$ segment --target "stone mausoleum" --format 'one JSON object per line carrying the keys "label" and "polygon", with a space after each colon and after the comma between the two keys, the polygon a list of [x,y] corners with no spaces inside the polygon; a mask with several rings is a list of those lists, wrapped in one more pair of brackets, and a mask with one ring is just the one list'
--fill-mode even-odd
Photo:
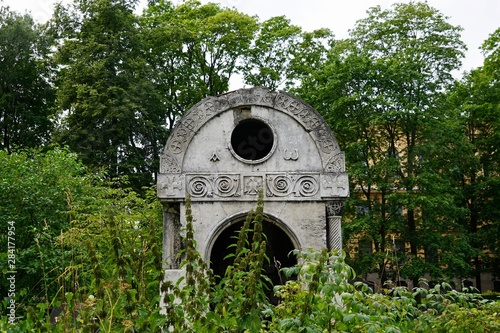
{"label": "stone mausoleum", "polygon": [[341,248],[341,215],[343,202],[349,195],[348,176],[345,170],[345,159],[332,132],[319,113],[303,101],[285,92],[276,92],[260,87],[248,89],[242,89],[218,96],[205,98],[189,110],[178,123],[171,134],[161,156],[160,167],[157,184],[158,196],[164,207],[163,256],[166,272],[166,278],[175,279],[183,273],[179,268],[178,254],[182,246],[181,232],[185,224],[184,204],[187,195],[191,196],[194,233],[198,249],[205,260],[209,261],[216,274],[223,274],[225,269],[224,259],[235,234],[241,227],[248,212],[255,209],[259,190],[263,190],[265,215],[263,228],[268,240],[267,254],[271,262],[284,267],[294,264],[296,259],[288,255],[292,249],[304,249]]}

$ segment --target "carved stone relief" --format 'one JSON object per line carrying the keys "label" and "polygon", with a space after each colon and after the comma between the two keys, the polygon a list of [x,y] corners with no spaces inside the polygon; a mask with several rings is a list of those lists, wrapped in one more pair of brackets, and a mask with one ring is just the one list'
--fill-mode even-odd
{"label": "carved stone relief", "polygon": [[209,160],[213,162],[217,162],[220,161],[220,158],[217,150],[214,150],[211,155]]}
{"label": "carved stone relief", "polygon": [[193,200],[200,199],[222,200],[227,199],[235,200],[250,196],[255,197],[260,189],[264,187],[265,193],[265,198],[286,199],[314,198],[319,199],[320,182],[320,174],[296,174],[268,173],[259,175],[242,175],[236,174],[214,175],[187,175],[186,183],[187,187],[186,192],[192,196]]}
{"label": "carved stone relief", "polygon": [[243,176],[244,182],[244,187],[243,191],[244,195],[246,195],[257,196],[259,191],[263,186],[263,177],[261,176]]}
{"label": "carved stone relief", "polygon": [[[253,207],[259,193],[263,192],[266,215],[276,217],[276,227],[286,226],[287,234],[298,240],[293,244],[300,248],[318,247],[342,248],[341,229],[342,202],[349,196],[349,186],[344,157],[333,134],[321,115],[305,102],[287,93],[256,87],[205,98],[187,111],[171,133],[160,158],[160,168],[157,180],[158,197],[163,203],[164,222],[163,245],[165,268],[174,270],[180,268],[181,228],[186,223],[185,198],[191,196],[193,222],[200,252],[210,261],[217,231],[227,227],[228,221],[239,222],[240,217]],[[274,238],[273,246],[282,247],[281,239]]]}
{"label": "carved stone relief", "polygon": [[199,198],[206,197],[204,198],[221,197],[230,197],[239,196],[240,182],[239,175],[209,175],[205,176],[199,175],[187,176],[187,192],[194,198]]}
{"label": "carved stone relief", "polygon": [[327,210],[327,214],[329,217],[334,216],[342,216],[343,206],[343,201],[341,200],[335,200],[327,202],[326,206]]}
{"label": "carved stone relief", "polygon": [[176,159],[176,158],[169,154],[166,154],[160,157],[160,173],[177,173],[181,172],[181,170]]}
{"label": "carved stone relief", "polygon": [[[324,156],[322,156],[323,164],[326,165],[326,161],[330,159],[332,154],[336,154],[340,152],[339,147],[333,135],[318,113],[311,107],[299,99],[283,92],[276,92],[260,87],[250,89],[243,89],[231,92],[227,94],[214,97],[208,97],[189,110],[172,133],[166,146],[165,156],[180,156],[175,160],[177,166],[182,165],[183,155],[188,145],[192,138],[202,125],[211,118],[222,112],[226,111],[232,108],[245,107],[251,105],[267,107],[283,112],[291,116],[305,128],[315,140],[318,148]],[[171,163],[171,158],[162,158],[160,172],[178,172]],[[292,160],[299,157],[290,151],[287,156]],[[170,164],[164,167],[164,163]]]}
{"label": "carved stone relief", "polygon": [[276,106],[285,111],[299,120],[305,125],[306,130],[311,131],[322,123],[319,117],[313,113],[311,108],[306,105],[299,100],[294,98],[288,95],[278,93],[275,98],[275,106]]}
{"label": "carved stone relief", "polygon": [[325,167],[325,171],[328,172],[338,173],[346,171],[345,170],[345,157],[343,152],[333,156],[327,163]]}
{"label": "carved stone relief", "polygon": [[342,248],[342,239],[341,216],[332,216],[327,218],[327,224],[328,233],[327,238],[328,236],[327,245],[329,250],[341,250]]}
{"label": "carved stone relief", "polygon": [[329,249],[341,249],[342,247],[341,219],[343,208],[343,198],[338,200],[333,200],[326,203],[327,219],[327,229],[328,233],[327,236],[328,238],[327,243]]}
{"label": "carved stone relief", "polygon": [[284,149],[283,153],[285,161],[286,160],[288,160],[297,161],[299,157],[299,153],[298,149],[294,149],[289,152],[288,149]]}
{"label": "carved stone relief", "polygon": [[184,175],[176,174],[170,174],[166,175],[160,173],[158,181],[158,195],[161,197],[184,197],[185,194],[184,189]]}
{"label": "carved stone relief", "polygon": [[201,199],[208,200],[245,200],[245,198],[256,197],[260,189],[263,188],[265,197],[272,200],[299,200],[303,198],[315,199],[328,198],[340,198],[349,196],[348,179],[346,173],[307,173],[303,174],[293,173],[252,173],[246,174],[230,173],[228,174],[189,174],[185,175],[175,174],[160,174],[158,193],[159,197],[168,198],[183,198],[186,193],[190,194],[193,200]]}
{"label": "carved stone relief", "polygon": [[348,177],[346,173],[333,173],[331,174],[321,174],[322,181],[321,192],[322,197],[349,197],[349,190]]}
{"label": "carved stone relief", "polygon": [[276,174],[268,174],[266,178],[266,188],[268,197],[287,197],[291,196],[300,197],[312,197],[316,195],[319,189],[318,182],[319,175],[298,175]]}

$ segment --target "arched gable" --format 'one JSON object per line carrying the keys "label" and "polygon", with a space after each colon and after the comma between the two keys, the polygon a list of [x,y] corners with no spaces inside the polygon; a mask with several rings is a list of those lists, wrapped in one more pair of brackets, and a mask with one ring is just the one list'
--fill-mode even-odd
{"label": "arched gable", "polygon": [[[299,200],[303,198],[318,200],[322,198],[348,197],[348,184],[343,153],[340,149],[337,140],[320,114],[305,102],[294,96],[285,92],[275,92],[262,87],[236,90],[219,96],[206,98],[195,105],[183,116],[170,135],[160,159],[160,172],[158,178],[158,195],[161,200],[182,199],[186,193],[195,194],[196,200],[243,200],[249,196],[244,187],[257,179],[261,186],[268,185],[269,200]],[[312,170],[305,170],[300,174],[279,174],[287,170],[273,170],[260,174],[250,173],[243,169],[241,175],[231,173],[223,175],[217,174],[193,174],[192,167],[187,175],[184,169],[186,152],[197,133],[214,118],[219,117],[227,111],[253,107],[261,107],[286,115],[298,123],[311,139],[319,156],[318,162],[321,166]],[[288,185],[288,190],[275,189],[281,185]],[[293,152],[288,151],[289,157],[294,158]]]}
{"label": "arched gable", "polygon": [[160,173],[181,173],[185,151],[191,140],[198,130],[208,121],[219,114],[230,109],[254,105],[268,107],[287,114],[294,118],[313,138],[321,154],[324,169],[328,172],[345,172],[344,158],[337,141],[330,129],[320,114],[305,102],[298,98],[285,92],[275,92],[262,87],[256,87],[249,89],[241,89],[217,96],[210,96],[199,102],[186,113],[175,127],[167,142],[161,156]]}

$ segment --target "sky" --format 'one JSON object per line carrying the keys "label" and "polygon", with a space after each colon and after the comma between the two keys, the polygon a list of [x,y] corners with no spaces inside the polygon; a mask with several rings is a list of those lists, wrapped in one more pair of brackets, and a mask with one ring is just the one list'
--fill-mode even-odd
{"label": "sky", "polygon": [[[330,28],[337,38],[347,38],[349,29],[354,27],[356,21],[365,17],[367,8],[379,5],[384,9],[390,8],[393,3],[409,2],[409,0],[394,1],[390,0],[201,0],[202,3],[215,2],[225,7],[235,8],[239,11],[251,15],[257,15],[262,21],[271,17],[284,15],[290,20],[292,24],[300,26],[305,31],[310,31],[321,28]],[[500,28],[500,0],[427,0],[428,4],[435,8],[448,17],[451,24],[460,26],[464,29],[462,33],[462,39],[468,47],[462,68],[463,71],[481,66],[483,62],[483,57],[478,48],[486,38],[498,28]],[[22,12],[29,11],[38,22],[45,22],[51,17],[54,4],[57,0],[0,0],[0,6],[9,6],[11,10]],[[71,0],[62,0],[66,3]]]}

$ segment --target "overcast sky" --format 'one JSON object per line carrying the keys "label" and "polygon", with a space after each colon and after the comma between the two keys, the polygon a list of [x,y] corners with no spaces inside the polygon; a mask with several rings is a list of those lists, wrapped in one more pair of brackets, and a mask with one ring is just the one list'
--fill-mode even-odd
{"label": "overcast sky", "polygon": [[[244,13],[251,15],[257,15],[262,21],[274,16],[283,15],[290,19],[292,23],[301,27],[306,31],[310,31],[320,28],[330,28],[338,38],[345,38],[348,34],[348,30],[354,27],[355,22],[359,19],[366,17],[366,10],[373,6],[379,5],[383,8],[389,8],[394,2],[410,2],[406,0],[395,1],[385,0],[217,0],[211,0],[224,6],[233,7]],[[463,28],[462,39],[467,45],[468,49],[463,65],[463,70],[468,70],[482,65],[483,58],[478,48],[486,38],[500,26],[500,0],[428,0],[429,4],[439,10],[445,15],[449,17],[449,22],[455,25],[459,25]],[[50,18],[55,0],[0,0],[0,5],[9,7],[13,10],[23,12],[27,10],[38,22],[44,22]],[[203,4],[210,1],[202,0]],[[71,0],[62,0],[66,3]]]}

